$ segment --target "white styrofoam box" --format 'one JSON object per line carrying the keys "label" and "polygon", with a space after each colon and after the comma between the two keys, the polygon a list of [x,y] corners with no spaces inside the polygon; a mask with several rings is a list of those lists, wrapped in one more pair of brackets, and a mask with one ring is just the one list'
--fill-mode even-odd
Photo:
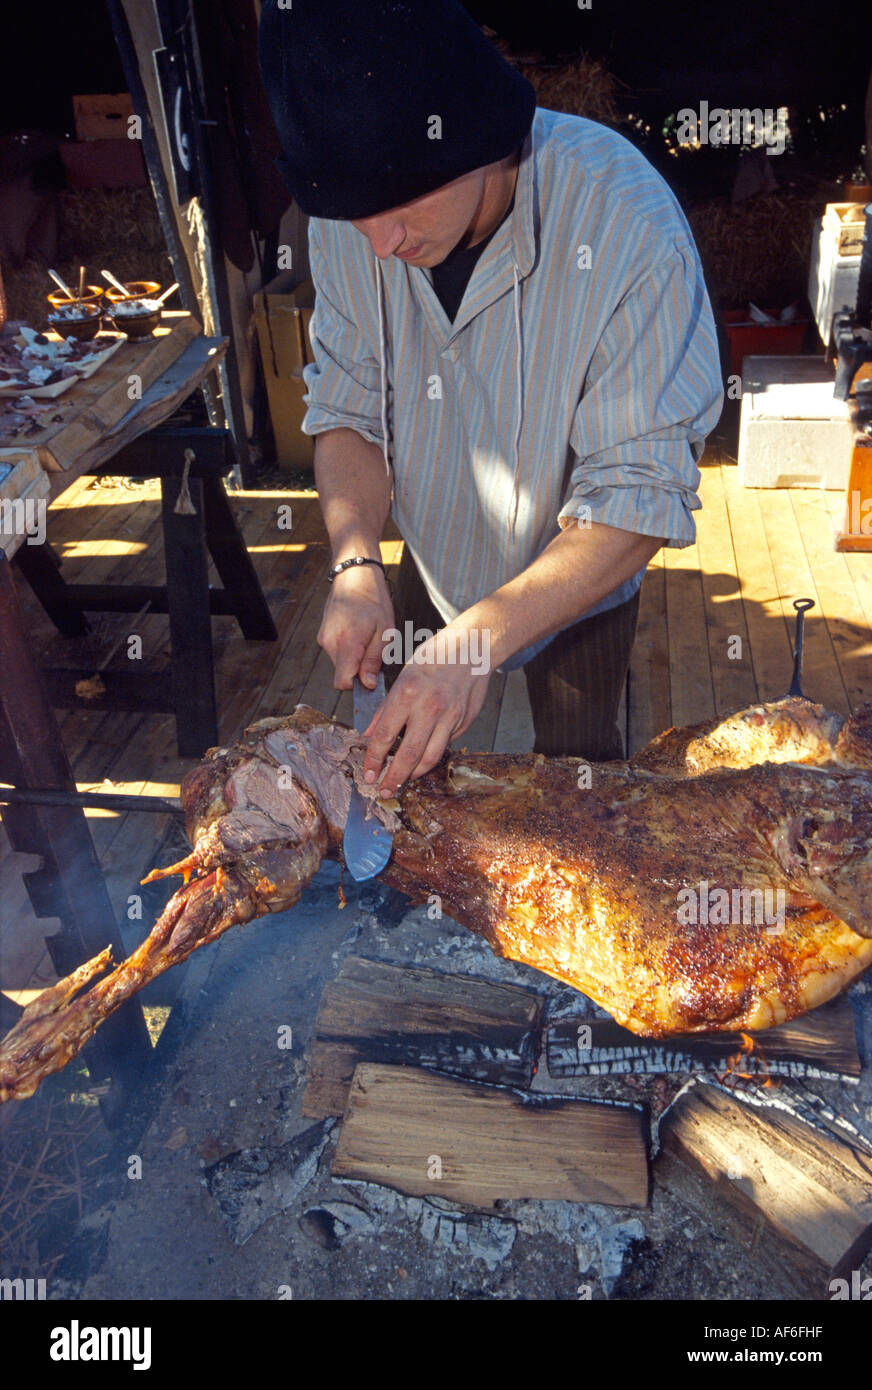
{"label": "white styrofoam box", "polygon": [[820,356],[749,356],[744,359],[738,459],[738,482],[747,487],[801,487],[846,490],[855,436],[847,403],[833,399],[834,371]]}
{"label": "white styrofoam box", "polygon": [[859,274],[860,257],[856,255],[839,255],[837,241],[831,229],[821,226],[812,239],[808,291],[808,297],[822,341],[828,347],[833,315],[845,307],[853,310],[855,306]]}

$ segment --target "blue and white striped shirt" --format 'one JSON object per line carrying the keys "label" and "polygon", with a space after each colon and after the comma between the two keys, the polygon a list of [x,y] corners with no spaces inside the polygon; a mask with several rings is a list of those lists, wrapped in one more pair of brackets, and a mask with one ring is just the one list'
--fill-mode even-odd
{"label": "blue and white striped shirt", "polygon": [[[309,225],[310,262],[317,295],[310,329],[315,362],[305,369],[308,409],[303,428],[310,435],[345,426],[382,447],[393,468],[393,515],[436,607],[447,621],[527,568],[563,527],[592,520],[685,546],[695,539],[699,456],[721,410],[722,392],[716,333],[699,260],[688,224],[668,186],[628,140],[586,119],[539,109],[522,151],[513,211],[492,238],[474,270],[454,322],[450,323],[433,289],[429,272],[391,257],[378,262],[367,238],[348,222],[312,218]],[[643,570],[585,613],[586,617],[625,601],[640,587]],[[519,665],[545,644],[540,642],[504,665]]]}

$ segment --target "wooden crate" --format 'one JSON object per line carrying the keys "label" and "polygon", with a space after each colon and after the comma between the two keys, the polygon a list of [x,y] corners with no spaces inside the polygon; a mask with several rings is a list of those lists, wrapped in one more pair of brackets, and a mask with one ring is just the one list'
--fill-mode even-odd
{"label": "wooden crate", "polygon": [[738,457],[738,483],[747,488],[803,488],[844,490],[849,474],[853,442],[853,434],[848,403],[833,399],[833,371],[820,356],[749,356],[744,360]]}
{"label": "wooden crate", "polygon": [[79,141],[126,138],[128,129],[128,118],[134,114],[132,99],[128,92],[112,94],[96,94],[76,95],[72,96],[76,134]]}
{"label": "wooden crate", "polygon": [[837,255],[860,255],[864,237],[864,205],[860,203],[827,204],[822,224],[824,232],[832,239]]}
{"label": "wooden crate", "polygon": [[59,148],[69,187],[77,189],[137,187],[147,184],[147,174],[142,152],[142,141],[125,138],[61,142]]}
{"label": "wooden crate", "polygon": [[866,433],[858,404],[861,397],[872,398],[872,391],[866,392],[860,384],[872,378],[872,364],[864,363],[855,377],[854,389],[858,399],[849,403],[853,432],[853,444],[846,492],[844,517],[836,536],[836,551],[854,551],[872,554],[872,441]]}

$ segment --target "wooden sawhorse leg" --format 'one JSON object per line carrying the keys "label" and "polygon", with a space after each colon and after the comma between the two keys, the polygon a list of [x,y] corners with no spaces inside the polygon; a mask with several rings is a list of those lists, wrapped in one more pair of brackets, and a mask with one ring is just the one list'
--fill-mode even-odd
{"label": "wooden sawhorse leg", "polygon": [[[232,468],[228,430],[182,426],[157,429],[130,442],[97,470],[98,474],[121,473],[160,479],[167,585],[67,584],[60,573],[60,563],[47,545],[38,548],[45,554],[24,554],[28,547],[20,547],[15,561],[55,625],[66,635],[82,635],[88,630],[83,611],[140,612],[147,603],[151,613],[169,613],[172,659],[167,674],[142,694],[142,705],[137,704],[136,681],[117,672],[107,672],[105,704],[91,706],[111,708],[113,695],[119,708],[167,709],[169,701],[176,718],[179,756],[198,757],[218,742],[211,617],[218,614],[234,615],[247,639],[275,641],[278,635],[256,572],[224,490],[223,478]],[[74,689],[76,672],[46,672],[52,698],[69,707],[80,707]],[[194,513],[175,511],[188,456],[187,482]],[[223,587],[209,589],[208,554],[214,559]]]}
{"label": "wooden sawhorse leg", "polygon": [[[62,932],[46,939],[47,948],[61,978],[110,945],[117,963],[126,957],[84,812],[78,808],[16,805],[3,809],[3,823],[14,850],[43,856],[43,867],[23,877],[37,917],[60,917]],[[75,791],[75,784],[54,715],[30,653],[10,564],[0,549],[0,697],[0,776],[18,787]],[[115,1084],[117,1102],[139,1085],[153,1054],[140,1003],[130,999],[111,1016],[83,1052],[93,1077],[110,1076]],[[115,1103],[103,1108],[108,1123],[112,1121]]]}
{"label": "wooden sawhorse leg", "polygon": [[71,607],[62,600],[68,592],[69,587],[61,574],[61,561],[47,541],[33,547],[26,543],[20,546],[16,553],[15,560],[17,567],[28,583],[44,609],[60,633],[65,636],[85,636],[89,630],[89,625],[81,610]]}
{"label": "wooden sawhorse leg", "polygon": [[210,476],[203,479],[203,494],[205,510],[206,543],[224,587],[224,594],[232,596],[234,613],[247,640],[276,641],[278,635],[252,561],[236,522],[221,478]]}
{"label": "wooden sawhorse leg", "polygon": [[205,749],[218,744],[218,730],[214,675],[208,566],[202,480],[189,479],[189,494],[195,510],[193,514],[180,514],[175,511],[180,491],[181,478],[164,476],[161,480],[162,511],[172,659],[170,672],[176,714],[178,751],[180,756],[201,756]]}

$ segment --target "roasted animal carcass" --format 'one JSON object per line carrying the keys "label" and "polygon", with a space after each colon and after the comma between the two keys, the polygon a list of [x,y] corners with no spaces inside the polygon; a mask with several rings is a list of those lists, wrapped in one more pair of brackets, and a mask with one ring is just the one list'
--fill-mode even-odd
{"label": "roasted animal carcass", "polygon": [[326,855],[339,858],[352,782],[371,800],[371,813],[395,830],[393,857],[381,877],[419,901],[438,893],[444,913],[486,938],[496,952],[567,982],[605,1006],[619,1022],[642,1035],[767,1028],[831,999],[872,961],[872,706],[847,721],[803,699],[787,699],[689,729],[664,733],[630,761],[586,766],[577,759],[455,753],[389,803],[362,781],[363,744],[359,735],[302,706],[289,718],[261,720],[230,748],[212,750],[182,784],[192,852],[185,860],[150,876],[184,873],[185,878],[148,938],[127,961],[74,997],[108,962],[106,953],[36,999],[0,1045],[0,1098],[31,1095],[43,1076],[64,1066],[111,1011],[150,979],[235,924],[294,904]]}

